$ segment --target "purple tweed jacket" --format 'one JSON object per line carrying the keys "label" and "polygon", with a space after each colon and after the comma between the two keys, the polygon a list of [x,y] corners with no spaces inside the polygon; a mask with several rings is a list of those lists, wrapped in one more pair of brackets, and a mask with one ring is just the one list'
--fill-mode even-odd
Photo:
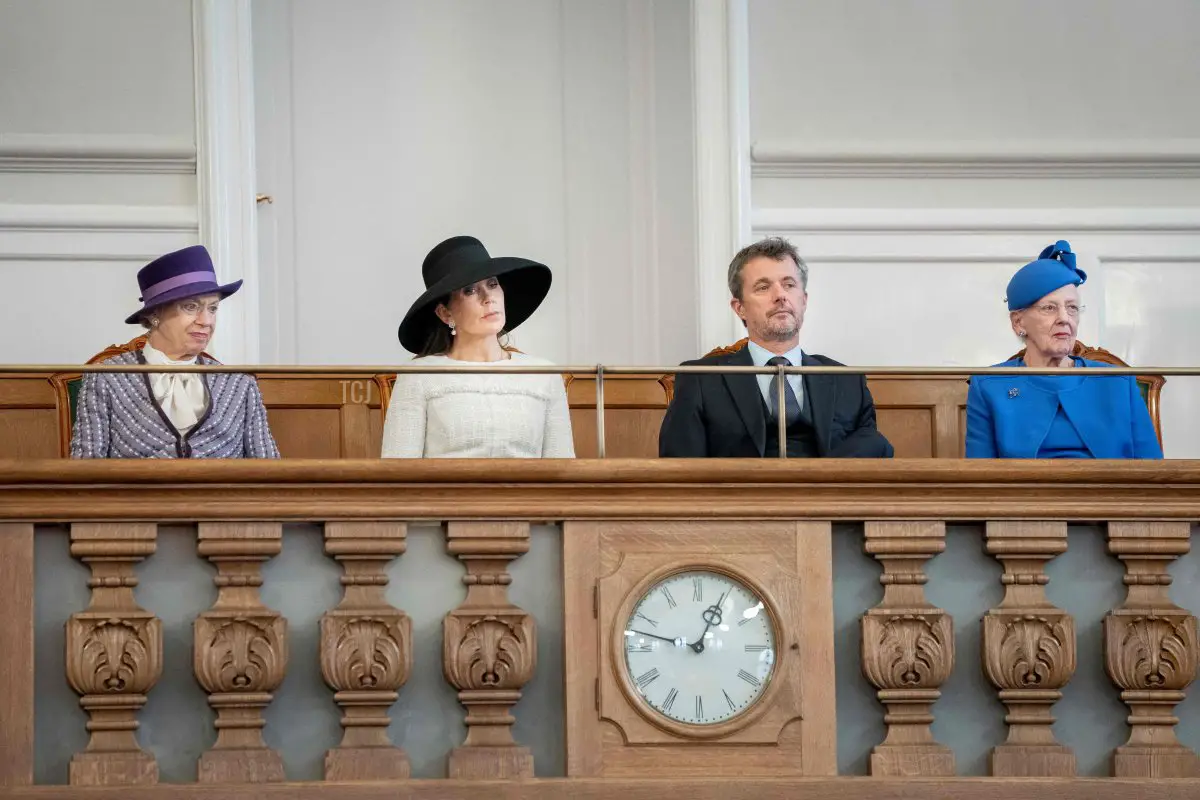
{"label": "purple tweed jacket", "polygon": [[[149,375],[144,373],[86,373],[79,393],[71,445],[71,458],[280,458],[279,452],[269,428],[265,407],[255,378],[251,375],[227,373],[203,375],[209,398],[208,408],[197,424],[183,437],[171,423],[150,391]],[[107,360],[103,364],[145,364],[139,349]],[[215,360],[201,356],[200,363],[215,364]]]}

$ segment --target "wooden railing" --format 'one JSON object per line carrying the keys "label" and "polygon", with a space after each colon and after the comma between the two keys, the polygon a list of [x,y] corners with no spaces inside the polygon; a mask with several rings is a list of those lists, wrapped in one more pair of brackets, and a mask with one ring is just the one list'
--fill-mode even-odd
{"label": "wooden railing", "polygon": [[[1200,759],[1178,739],[1175,706],[1184,703],[1200,657],[1196,616],[1169,596],[1172,562],[1186,554],[1200,513],[1200,462],[976,462],[921,460],[882,462],[609,461],[444,461],[116,462],[0,461],[0,798],[167,797],[455,798],[460,797],[710,798],[729,797],[1179,798],[1200,796]],[[626,622],[658,579],[698,569],[758,596],[774,635],[760,693],[748,709],[706,726],[653,711],[624,651]],[[264,598],[264,572],[300,523],[321,525],[325,553],[341,567],[343,595],[320,616],[316,658],[343,731],[324,756],[322,781],[286,782],[285,759],[264,733],[286,677],[298,668],[293,643],[307,634]],[[195,526],[195,554],[210,564],[215,601],[189,621],[193,672],[213,716],[211,734],[188,784],[161,784],[157,756],[138,742],[139,720],[165,674],[169,623],[134,595],[144,565],[179,525]],[[1068,551],[1068,524],[1086,523],[1123,565],[1126,595],[1104,611],[1102,654],[1110,694],[1126,705],[1128,730],[1107,759],[1109,779],[1082,778],[1063,731],[1052,726],[1054,707],[1086,661],[1073,615],[1049,600],[1047,564]],[[417,598],[393,606],[389,564],[405,557],[412,526],[444,522],[444,549],[460,562],[465,591],[440,621],[441,677],[456,693],[464,735],[444,753],[444,780],[413,779],[408,750],[421,742],[421,719],[398,741],[388,734],[393,704],[423,676],[414,658],[431,644],[409,615],[427,614]],[[1002,705],[1007,738],[994,742],[984,777],[962,777],[952,741],[937,741],[934,704],[963,668],[962,623],[982,627],[979,669]],[[89,569],[90,603],[64,620],[62,676],[35,675],[35,550],[68,525],[70,554]],[[987,554],[997,561],[999,600],[978,619],[955,621],[925,590],[930,567],[962,524],[981,526]],[[87,717],[88,742],[71,758],[65,786],[33,786],[36,744],[60,734],[35,727],[35,681],[69,683]],[[881,566],[882,597],[855,622],[862,649],[844,653],[834,629],[835,539],[860,534],[865,552]],[[835,672],[854,668],[878,698],[882,733],[864,747],[870,779],[838,775],[839,713],[832,690]],[[535,678],[563,686],[559,723],[566,736],[564,777],[551,780],[513,728],[523,715],[520,700]],[[532,587],[510,567],[530,551],[531,527],[560,522],[561,574],[553,576],[562,624],[538,618],[513,599]],[[561,674],[539,675],[545,625],[561,639]],[[66,589],[73,573],[40,574]]]}

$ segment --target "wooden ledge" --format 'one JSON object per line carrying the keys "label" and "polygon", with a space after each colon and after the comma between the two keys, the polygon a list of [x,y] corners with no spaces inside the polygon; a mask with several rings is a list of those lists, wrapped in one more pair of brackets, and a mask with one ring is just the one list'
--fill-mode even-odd
{"label": "wooden ledge", "polygon": [[504,782],[492,781],[420,780],[386,783],[297,783],[224,785],[170,784],[155,786],[93,788],[58,786],[0,789],[0,800],[219,800],[479,800],[557,800],[568,797],[574,800],[851,800],[1027,800],[1032,797],[1059,800],[1192,800],[1200,796],[1200,780],[1030,779],[951,778],[947,779],[886,779],[851,777],[846,778],[666,780],[647,778],[615,780],[589,779],[548,779]]}
{"label": "wooden ledge", "polygon": [[257,482],[270,483],[483,483],[618,484],[715,483],[720,482],[782,484],[859,483],[914,484],[1026,484],[1033,482],[1063,486],[1080,484],[1200,484],[1200,460],[1105,460],[873,459],[353,459],[114,460],[0,459],[0,485],[42,483],[66,485],[134,482],[144,484]]}
{"label": "wooden ledge", "polygon": [[755,460],[368,460],[98,461],[0,460],[0,521],[272,521],[508,519],[530,521],[601,518],[750,519],[904,519],[971,520],[1008,519],[1100,521],[1122,519],[1200,519],[1200,461],[1074,461],[847,460],[809,461]]}

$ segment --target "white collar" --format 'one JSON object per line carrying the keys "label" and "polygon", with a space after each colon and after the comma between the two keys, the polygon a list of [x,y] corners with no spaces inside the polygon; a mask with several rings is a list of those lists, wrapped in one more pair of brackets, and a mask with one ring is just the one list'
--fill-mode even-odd
{"label": "white collar", "polygon": [[[196,373],[148,373],[150,389],[165,415],[181,434],[186,434],[197,424],[208,403],[206,386],[201,375]],[[143,356],[147,363],[159,365],[185,365],[197,363],[199,357],[183,360],[174,360],[148,343],[143,348]]]}
{"label": "white collar", "polygon": [[[771,352],[756,343],[752,341],[748,340],[748,348],[754,365],[760,367],[765,366],[770,358],[776,357],[777,354]],[[802,366],[803,352],[801,345],[798,345],[787,353],[781,354],[794,366]]]}
{"label": "white collar", "polygon": [[174,365],[182,365],[198,363],[198,356],[187,359],[179,360],[170,359],[166,354],[155,348],[147,341],[143,348],[143,355],[147,363],[153,364]]}

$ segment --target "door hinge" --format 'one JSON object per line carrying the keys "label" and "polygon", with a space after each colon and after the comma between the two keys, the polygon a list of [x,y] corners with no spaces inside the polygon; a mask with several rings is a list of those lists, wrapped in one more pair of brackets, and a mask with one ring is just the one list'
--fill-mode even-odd
{"label": "door hinge", "polygon": [[593,585],[593,618],[598,618],[598,583]]}
{"label": "door hinge", "polygon": [[594,696],[595,710],[598,712],[600,709],[599,682],[599,678],[597,677],[594,682]]}

